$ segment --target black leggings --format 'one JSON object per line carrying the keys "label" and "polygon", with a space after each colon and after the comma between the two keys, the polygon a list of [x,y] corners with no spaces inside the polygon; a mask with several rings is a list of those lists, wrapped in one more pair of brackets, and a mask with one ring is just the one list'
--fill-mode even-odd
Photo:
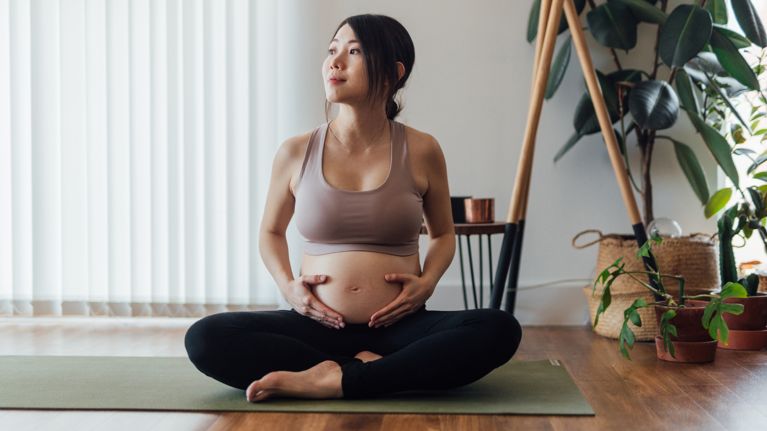
{"label": "black leggings", "polygon": [[[365,398],[406,390],[440,390],[466,385],[479,379],[508,361],[516,351],[522,336],[520,325],[513,315],[498,309],[480,309],[460,311],[428,311],[424,307],[387,327],[369,328],[366,323],[348,324],[342,329],[329,328],[293,310],[226,312],[210,315],[195,322],[186,333],[185,344],[190,360],[202,373],[227,385],[244,390],[254,381],[275,370],[303,371],[325,360],[336,361],[342,368],[342,390],[345,398]],[[353,356],[364,349],[384,356],[380,359],[365,363]]]}

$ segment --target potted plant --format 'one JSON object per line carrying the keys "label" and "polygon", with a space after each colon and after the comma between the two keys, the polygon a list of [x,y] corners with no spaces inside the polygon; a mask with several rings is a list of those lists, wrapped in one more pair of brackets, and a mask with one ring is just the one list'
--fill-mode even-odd
{"label": "potted plant", "polygon": [[[667,230],[647,228],[648,232],[658,234],[663,238],[662,242],[654,246],[652,251],[657,264],[667,273],[683,277],[688,288],[684,290],[687,295],[706,293],[716,290],[721,286],[719,282],[718,246],[710,233],[694,233],[683,237],[674,235]],[[624,317],[622,311],[640,297],[651,303],[654,299],[653,294],[640,283],[629,277],[621,277],[610,285],[611,307],[603,313],[598,322],[594,322],[594,317],[600,304],[601,291],[594,292],[590,282],[582,290],[587,301],[594,332],[599,335],[615,339],[619,338]],[[596,268],[605,268],[620,258],[625,271],[640,271],[645,269],[644,261],[636,256],[639,249],[634,235],[604,234],[598,230],[587,230],[573,237],[573,247],[583,249],[598,243],[596,262]],[[630,324],[637,341],[653,341],[658,331],[653,308],[650,307],[638,310],[644,323],[641,328]],[[667,283],[667,294],[679,295],[677,283]],[[581,240],[586,235],[599,235],[590,241],[586,242]]]}
{"label": "potted plant", "polygon": [[720,252],[720,274],[722,286],[735,282],[744,286],[747,296],[740,298],[726,298],[725,303],[739,304],[743,306],[743,313],[738,315],[728,315],[724,317],[730,331],[728,340],[720,340],[719,348],[739,350],[760,350],[767,347],[767,293],[758,292],[759,278],[756,274],[751,274],[746,277],[738,279],[733,247],[733,240],[737,235],[750,236],[754,230],[765,229],[761,222],[767,214],[764,203],[767,196],[764,191],[760,193],[755,186],[748,189],[753,199],[751,203],[745,200],[737,203],[728,208],[717,222]]}
{"label": "potted plant", "polygon": [[[755,234],[767,251],[767,184],[767,171],[762,169],[767,159],[767,153],[763,147],[767,139],[767,127],[763,124],[767,113],[767,97],[761,92],[745,91],[733,100],[729,100],[722,94],[712,90],[712,86],[716,86],[717,78],[710,74],[711,85],[699,84],[699,89],[705,94],[704,109],[706,121],[722,133],[733,148],[733,154],[750,159],[750,164],[745,171],[746,180],[756,185],[746,187],[730,185],[718,190],[706,204],[704,213],[708,219],[726,208],[717,222],[720,262],[720,286],[730,282],[738,282],[745,287],[748,295],[744,298],[730,298],[725,302],[743,304],[744,312],[739,316],[729,315],[724,317],[730,329],[729,343],[719,343],[719,347],[740,350],[760,350],[767,347],[767,294],[758,292],[759,276],[754,274],[739,279],[732,243],[739,237],[745,242]],[[753,69],[756,76],[762,81],[766,72],[765,61],[766,51],[762,49],[757,56]],[[733,118],[738,111],[748,120],[753,132],[743,127],[744,121]],[[737,199],[731,205],[733,194]],[[726,106],[733,106],[733,110],[727,110]]]}
{"label": "potted plant", "polygon": [[[683,139],[657,133],[676,124],[680,110],[684,111],[718,164],[737,187],[739,180],[728,144],[720,132],[706,122],[698,97],[700,93],[698,86],[702,84],[727,100],[745,89],[760,90],[759,81],[743,57],[741,50],[754,44],[761,47],[767,46],[767,36],[751,0],[699,0],[682,2],[669,11],[669,0],[583,0],[574,2],[579,12],[589,6],[586,18],[589,30],[597,42],[609,50],[615,66],[613,70],[598,71],[601,86],[621,147],[632,185],[642,198],[645,226],[655,219],[653,205],[653,190],[650,172],[656,143],[665,142],[672,144],[679,164],[701,204],[705,205],[710,198],[705,174],[693,150]],[[555,162],[569,151],[581,138],[599,132],[599,127],[587,91],[575,107],[573,122],[575,131],[555,156]],[[642,37],[653,37],[655,41],[650,63],[646,69],[624,67],[620,52],[628,53],[635,48],[640,30],[647,31]],[[554,95],[568,67],[571,51],[569,36],[561,44],[555,56],[546,92],[547,99]],[[540,0],[535,0],[531,11],[527,37],[531,42],[536,36]],[[631,157],[626,147],[632,139],[639,148],[639,179],[632,171]],[[727,26],[728,10],[732,11],[742,32],[733,31]],[[560,33],[564,33],[568,27],[561,22]],[[750,125],[743,120],[743,127],[750,130]],[[734,109],[729,102],[724,109]],[[640,22],[650,26],[640,28]]]}
{"label": "potted plant", "polygon": [[[621,257],[600,272],[593,285],[593,292],[599,283],[603,288],[600,303],[594,319],[594,326],[598,324],[600,315],[607,310],[611,303],[611,285],[620,277],[631,277],[662,300],[649,303],[645,298],[639,298],[623,311],[624,318],[619,339],[619,349],[623,356],[630,360],[629,350],[635,344],[635,335],[628,322],[638,327],[642,325],[641,317],[637,310],[647,307],[654,307],[658,330],[655,339],[657,357],[664,361],[698,363],[714,361],[718,340],[724,343],[728,342],[728,326],[723,316],[730,314],[740,314],[743,310],[743,305],[725,302],[730,298],[741,298],[746,296],[745,288],[737,282],[728,282],[720,291],[689,296],[685,294],[685,278],[675,275],[662,273],[661,267],[657,271],[627,271]],[[641,257],[649,255],[653,244],[659,244],[663,240],[657,235],[653,235],[638,251],[636,256]],[[673,279],[679,286],[678,296],[670,295],[664,284],[664,280]],[[653,288],[646,280],[648,276],[656,281],[658,289]]]}
{"label": "potted plant", "polygon": [[[743,56],[744,50],[767,46],[767,36],[751,0],[688,0],[671,3],[667,0],[575,0],[576,9],[585,15],[585,24],[596,42],[608,50],[612,63],[597,72],[611,120],[616,132],[631,185],[641,199],[645,227],[656,221],[651,170],[656,145],[671,145],[680,167],[702,207],[715,197],[710,194],[706,174],[693,149],[702,144],[738,188],[739,180],[731,149],[723,134],[708,122],[707,98],[709,94],[722,95],[723,110],[735,112],[729,100],[746,90],[762,90],[759,81]],[[574,131],[553,158],[556,163],[584,137],[598,133],[600,129],[587,90],[574,105],[573,125]],[[565,22],[559,22],[560,44],[554,57],[545,96],[548,100],[555,95],[570,63],[572,45]],[[685,275],[717,272],[717,261],[691,259],[672,271]],[[687,117],[702,139],[697,143],[667,130],[678,122],[680,115]],[[527,38],[531,43],[536,37],[540,0],[535,0],[531,9]],[[622,300],[641,287],[632,280],[616,284],[615,291]],[[700,246],[698,237],[680,237],[664,245],[677,244],[681,247]],[[655,39],[649,55],[637,52],[637,40]],[[690,286],[710,292],[720,286],[718,277],[711,276],[707,287],[695,282]],[[627,56],[646,57],[647,67],[628,67]],[[591,307],[598,307],[587,287],[583,289]],[[748,122],[742,121],[744,130],[756,133]],[[709,250],[701,250],[716,254],[713,241]],[[608,318],[612,333],[614,319]],[[728,16],[734,16],[736,22],[728,22]],[[638,151],[628,151],[633,144]],[[598,268],[607,266],[600,262]]]}
{"label": "potted plant", "polygon": [[[702,112],[704,121],[712,126],[727,142],[731,149],[730,153],[751,162],[744,172],[739,172],[740,177],[745,174],[747,182],[756,185],[748,186],[732,183],[716,191],[707,202],[704,208],[705,218],[710,218],[728,206],[733,196],[739,197],[740,209],[732,209],[737,213],[735,218],[743,220],[741,234],[747,239],[757,232],[767,253],[767,236],[765,202],[767,195],[767,172],[763,166],[767,160],[767,152],[763,146],[767,141],[767,97],[764,92],[739,89],[737,94],[728,97],[717,89],[724,85],[718,71],[722,69],[715,61],[701,62],[707,80],[694,80],[696,87],[703,96]],[[752,69],[759,82],[767,81],[767,50],[763,49],[750,56],[754,64]],[[745,122],[750,126],[744,127]]]}

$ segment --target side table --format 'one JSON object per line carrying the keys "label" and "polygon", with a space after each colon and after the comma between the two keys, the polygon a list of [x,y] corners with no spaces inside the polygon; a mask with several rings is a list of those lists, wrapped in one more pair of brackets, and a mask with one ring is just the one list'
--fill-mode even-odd
{"label": "side table", "polygon": [[[488,268],[488,301],[493,284],[493,280],[492,235],[504,233],[505,223],[499,222],[493,223],[457,223],[454,225],[458,247],[460,270],[463,293],[463,300],[465,309],[469,310],[469,302],[467,296],[467,286],[464,266],[464,253],[462,243],[462,237],[465,241],[468,257],[469,274],[470,274],[474,308],[484,308],[484,280],[482,268],[483,264],[483,235],[487,238]],[[477,293],[477,286],[474,268],[472,245],[471,236],[476,236],[478,239],[479,257],[479,300]],[[427,235],[428,231],[425,225],[421,225],[421,235]]]}

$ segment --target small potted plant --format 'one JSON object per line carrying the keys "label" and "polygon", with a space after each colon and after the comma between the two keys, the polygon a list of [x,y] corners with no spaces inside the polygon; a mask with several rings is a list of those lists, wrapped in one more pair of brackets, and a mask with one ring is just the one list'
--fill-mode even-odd
{"label": "small potted plant", "polygon": [[[728,327],[724,318],[726,314],[740,314],[743,310],[743,305],[724,302],[730,298],[741,298],[746,296],[746,289],[738,282],[728,282],[720,291],[690,296],[685,295],[685,280],[681,276],[661,273],[661,267],[656,271],[626,271],[622,256],[601,272],[592,286],[595,292],[598,283],[603,286],[601,300],[594,319],[594,325],[598,324],[599,316],[606,311],[611,302],[610,286],[620,277],[630,277],[652,292],[655,298],[661,298],[652,303],[643,298],[639,298],[623,311],[624,319],[619,338],[619,349],[623,356],[630,360],[629,349],[633,348],[635,337],[629,322],[638,327],[642,325],[641,317],[637,310],[647,307],[654,307],[658,328],[655,339],[657,358],[667,361],[695,363],[710,362],[714,360],[718,341],[728,342]],[[639,258],[650,255],[653,243],[658,244],[662,241],[660,236],[655,234],[636,252]],[[679,286],[678,298],[670,294],[664,285],[664,280],[674,280]],[[659,288],[652,287],[648,282],[648,277],[655,281]]]}
{"label": "small potted plant", "polygon": [[736,203],[725,211],[717,222],[720,252],[720,270],[721,282],[723,286],[729,283],[736,282],[744,286],[747,296],[740,298],[726,298],[725,303],[742,305],[744,310],[740,315],[725,315],[725,321],[730,330],[728,341],[720,340],[719,347],[727,349],[740,350],[760,350],[767,347],[767,294],[757,291],[759,283],[759,277],[755,274],[739,279],[737,272],[732,242],[737,235],[750,236],[754,229],[764,229],[759,222],[767,216],[764,205],[765,193],[754,186],[748,189],[754,207],[750,206],[743,193],[743,201]]}

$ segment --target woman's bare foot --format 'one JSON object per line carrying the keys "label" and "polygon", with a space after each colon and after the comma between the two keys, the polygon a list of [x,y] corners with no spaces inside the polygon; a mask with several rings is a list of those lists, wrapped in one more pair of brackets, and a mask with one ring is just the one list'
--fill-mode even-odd
{"label": "woman's bare foot", "polygon": [[246,397],[248,401],[255,402],[263,401],[273,395],[302,398],[326,399],[343,397],[341,382],[342,370],[339,364],[334,361],[326,360],[306,370],[298,372],[280,371],[271,372],[250,384],[246,390]]}
{"label": "woman's bare foot", "polygon": [[355,359],[356,357],[364,362],[369,362],[377,360],[381,358],[382,358],[382,356],[373,352],[367,351],[361,351],[355,355]]}

